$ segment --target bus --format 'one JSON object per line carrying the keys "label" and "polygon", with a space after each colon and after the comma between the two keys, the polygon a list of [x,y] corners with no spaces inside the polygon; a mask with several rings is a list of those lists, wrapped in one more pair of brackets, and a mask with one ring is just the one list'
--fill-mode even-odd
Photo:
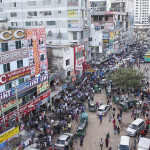
{"label": "bus", "polygon": [[145,53],[143,57],[144,57],[144,61],[146,62],[150,62],[150,52],[146,52],[148,53]]}

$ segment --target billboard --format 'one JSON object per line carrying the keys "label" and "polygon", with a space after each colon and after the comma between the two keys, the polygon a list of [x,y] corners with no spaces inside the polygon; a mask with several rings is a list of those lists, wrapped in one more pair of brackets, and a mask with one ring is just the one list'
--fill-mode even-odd
{"label": "billboard", "polygon": [[115,32],[110,32],[110,34],[109,43],[113,43],[115,38]]}
{"label": "billboard", "polygon": [[103,37],[101,38],[105,39],[109,39],[109,33],[103,33]]}
{"label": "billboard", "polygon": [[48,83],[49,85],[48,81],[46,81],[38,85],[37,86],[37,94],[39,94],[43,92],[49,88],[49,87]]}
{"label": "billboard", "polygon": [[0,75],[0,85],[2,85],[14,80],[21,77],[31,73],[30,67],[29,66],[27,67],[21,68],[17,70],[10,72],[9,72],[5,74]]}
{"label": "billboard", "polygon": [[77,10],[68,10],[68,18],[72,18],[77,17]]}
{"label": "billboard", "polygon": [[78,6],[78,0],[68,0],[68,7],[71,7]]}
{"label": "billboard", "polygon": [[13,61],[20,60],[29,56],[28,54],[28,50],[25,48],[21,49],[19,49],[12,51],[8,51],[0,53],[0,64],[5,64]]}
{"label": "billboard", "polygon": [[68,23],[68,28],[78,28],[79,26],[78,25],[78,21],[76,20],[69,20]]}

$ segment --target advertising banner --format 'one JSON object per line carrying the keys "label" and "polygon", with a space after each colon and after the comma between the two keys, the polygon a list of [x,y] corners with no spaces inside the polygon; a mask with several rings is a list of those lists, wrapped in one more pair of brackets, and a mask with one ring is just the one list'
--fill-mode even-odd
{"label": "advertising banner", "polygon": [[68,28],[78,28],[79,26],[78,25],[78,21],[76,20],[69,20],[68,23]]}
{"label": "advertising banner", "polygon": [[68,7],[71,7],[78,6],[78,0],[68,0]]}
{"label": "advertising banner", "polygon": [[110,32],[110,34],[109,43],[113,43],[115,38],[115,32]]}
{"label": "advertising banner", "polygon": [[0,143],[2,143],[9,139],[15,135],[19,133],[19,126],[15,127],[14,127],[0,135]]}
{"label": "advertising banner", "polygon": [[75,70],[83,70],[83,66],[81,65],[76,65],[75,68]]}
{"label": "advertising banner", "polygon": [[4,64],[14,61],[19,60],[25,58],[29,56],[28,51],[26,48],[22,48],[24,49],[19,49],[12,51],[8,51],[0,53],[0,64]]}
{"label": "advertising banner", "polygon": [[48,89],[49,85],[48,86],[48,81],[46,81],[38,85],[37,86],[37,94],[39,94]]}
{"label": "advertising banner", "polygon": [[75,46],[75,53],[76,53],[85,49],[85,45],[83,44],[81,45]]}
{"label": "advertising banner", "polygon": [[77,10],[68,10],[68,18],[72,18],[77,17]]}
{"label": "advertising banner", "polygon": [[90,73],[94,72],[94,68],[87,68],[87,72],[92,72]]}
{"label": "advertising banner", "polygon": [[109,39],[109,33],[103,33],[103,37],[101,38],[105,39]]}
{"label": "advertising banner", "polygon": [[28,67],[30,66],[26,67],[10,72],[9,72],[5,74],[0,75],[0,85],[2,85],[14,80],[21,77],[31,73],[30,67]]}
{"label": "advertising banner", "polygon": [[111,30],[112,26],[113,28],[113,23],[105,23],[105,27],[104,25],[105,29],[105,31],[107,31]]}
{"label": "advertising banner", "polygon": [[[31,80],[21,84],[17,86],[17,93],[19,93],[27,89],[37,85],[38,84],[44,81],[48,80],[49,76],[47,72],[46,74],[44,74]],[[15,88],[14,87],[6,91],[1,92],[0,95],[0,100],[3,100],[8,98],[14,95],[15,95]]]}
{"label": "advertising banner", "polygon": [[8,43],[8,47],[9,51],[16,50],[16,46],[15,41],[9,41]]}

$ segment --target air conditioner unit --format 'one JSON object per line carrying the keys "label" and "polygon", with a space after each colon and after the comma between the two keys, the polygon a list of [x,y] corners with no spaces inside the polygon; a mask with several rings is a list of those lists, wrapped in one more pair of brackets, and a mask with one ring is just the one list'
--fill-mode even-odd
{"label": "air conditioner unit", "polygon": [[29,16],[28,14],[28,18],[31,18],[30,14]]}
{"label": "air conditioner unit", "polygon": [[58,10],[58,13],[61,13],[61,10]]}
{"label": "air conditioner unit", "polygon": [[46,35],[51,36],[52,36],[52,31],[51,30],[47,32],[49,33]]}

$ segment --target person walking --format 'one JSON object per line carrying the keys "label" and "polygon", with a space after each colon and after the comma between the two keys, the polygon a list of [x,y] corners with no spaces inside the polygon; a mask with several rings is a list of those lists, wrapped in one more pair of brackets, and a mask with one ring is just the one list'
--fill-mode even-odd
{"label": "person walking", "polygon": [[114,118],[113,121],[113,126],[115,127],[116,120]]}
{"label": "person walking", "polygon": [[80,138],[80,146],[83,146],[83,140],[84,140],[82,135]]}
{"label": "person walking", "polygon": [[107,139],[108,137],[108,142],[110,137],[109,131],[106,136]]}
{"label": "person walking", "polygon": [[103,146],[103,144],[102,137],[99,143],[101,148],[101,150],[102,150]]}
{"label": "person walking", "polygon": [[105,139],[106,149],[108,146],[108,142],[109,144],[108,138]]}
{"label": "person walking", "polygon": [[112,150],[111,146],[108,150]]}
{"label": "person walking", "polygon": [[111,122],[111,118],[112,118],[111,114],[109,114],[109,122]]}
{"label": "person walking", "polygon": [[102,122],[102,116],[101,114],[99,118],[100,120],[100,125]]}

